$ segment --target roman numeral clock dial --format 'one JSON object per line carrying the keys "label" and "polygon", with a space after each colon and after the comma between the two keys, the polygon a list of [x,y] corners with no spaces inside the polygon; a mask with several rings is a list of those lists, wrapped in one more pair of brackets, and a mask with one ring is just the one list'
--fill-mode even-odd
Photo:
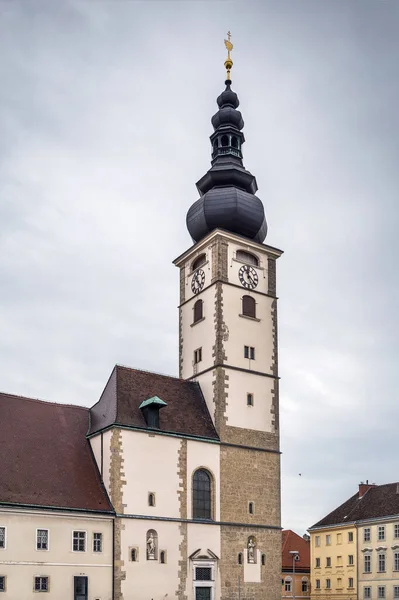
{"label": "roman numeral clock dial", "polygon": [[258,275],[255,269],[251,266],[247,265],[243,265],[239,270],[239,278],[242,285],[247,289],[255,289],[258,284]]}
{"label": "roman numeral clock dial", "polygon": [[202,269],[198,269],[193,275],[191,285],[192,293],[197,294],[203,289],[205,281],[205,274],[203,270]]}

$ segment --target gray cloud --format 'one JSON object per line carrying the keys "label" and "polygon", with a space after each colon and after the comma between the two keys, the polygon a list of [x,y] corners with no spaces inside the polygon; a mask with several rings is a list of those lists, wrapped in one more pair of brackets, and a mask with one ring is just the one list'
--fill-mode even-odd
{"label": "gray cloud", "polygon": [[236,2],[0,2],[0,223],[0,274],[2,285],[0,320],[0,386],[3,391],[58,401],[90,405],[96,401],[115,362],[176,375],[178,275],[171,261],[191,244],[185,226],[185,210],[197,198],[194,184],[210,165],[210,119],[223,84],[224,37],[227,26],[235,38],[233,86],[238,93],[246,126],[245,165],[256,175],[270,224],[269,243],[285,249],[278,271],[283,469],[283,526],[303,530],[355,492],[359,479],[372,479],[380,483],[397,480],[394,445],[397,418],[396,383],[398,279],[397,257],[398,72],[397,68],[399,5],[392,1],[323,2],[319,0]]}

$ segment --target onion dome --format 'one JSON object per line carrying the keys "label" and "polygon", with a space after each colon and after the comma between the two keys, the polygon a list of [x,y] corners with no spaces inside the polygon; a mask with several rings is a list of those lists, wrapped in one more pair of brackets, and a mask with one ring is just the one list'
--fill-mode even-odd
{"label": "onion dome", "polygon": [[230,38],[224,41],[229,54],[225,64],[227,70],[226,89],[217,97],[218,110],[211,120],[214,132],[210,137],[212,148],[211,168],[207,172],[196,184],[200,197],[188,210],[186,221],[188,230],[194,242],[198,242],[214,229],[219,228],[235,233],[262,244],[267,234],[267,226],[263,204],[256,194],[258,188],[255,177],[245,169],[242,159],[242,146],[245,141],[243,132],[244,122],[240,111],[238,111],[239,101],[237,94],[231,89],[230,71],[233,64],[229,53],[233,48]]}

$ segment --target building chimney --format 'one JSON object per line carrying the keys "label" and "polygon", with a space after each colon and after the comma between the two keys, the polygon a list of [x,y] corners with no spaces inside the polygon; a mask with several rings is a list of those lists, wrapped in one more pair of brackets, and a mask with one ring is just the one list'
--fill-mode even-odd
{"label": "building chimney", "polygon": [[361,482],[359,485],[359,499],[363,497],[366,492],[370,489],[377,486],[375,485],[377,484],[369,484],[369,483],[367,479],[365,483]]}

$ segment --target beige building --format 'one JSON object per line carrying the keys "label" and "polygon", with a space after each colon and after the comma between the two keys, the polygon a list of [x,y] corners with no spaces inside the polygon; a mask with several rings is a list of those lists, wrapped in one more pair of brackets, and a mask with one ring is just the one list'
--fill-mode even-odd
{"label": "beige building", "polygon": [[399,484],[395,483],[377,486],[367,482],[359,484],[359,491],[343,504],[320,521],[309,530],[311,534],[311,582],[313,598],[327,597],[369,600],[393,600],[399,598]]}
{"label": "beige building", "polygon": [[[282,252],[263,243],[267,233],[264,207],[256,195],[256,178],[244,168],[242,159],[243,123],[237,95],[231,90],[229,57],[227,86],[217,100],[218,110],[212,118],[212,168],[196,183],[200,196],[187,213],[187,226],[194,243],[173,262],[179,270],[179,378],[115,366],[99,400],[90,410],[0,397],[0,419],[9,426],[10,455],[4,459],[9,478],[0,488],[0,502],[5,502],[15,521],[4,526],[3,573],[5,597],[15,598],[15,590],[27,589],[25,599],[38,590],[60,600],[163,600],[176,597],[180,600],[236,600],[279,600],[281,591],[280,470],[276,263]],[[19,404],[25,416],[11,412]],[[16,420],[21,430],[17,436],[12,427]],[[95,548],[101,538],[101,552]],[[42,427],[41,413],[47,417]],[[80,424],[73,429],[74,417]]]}

